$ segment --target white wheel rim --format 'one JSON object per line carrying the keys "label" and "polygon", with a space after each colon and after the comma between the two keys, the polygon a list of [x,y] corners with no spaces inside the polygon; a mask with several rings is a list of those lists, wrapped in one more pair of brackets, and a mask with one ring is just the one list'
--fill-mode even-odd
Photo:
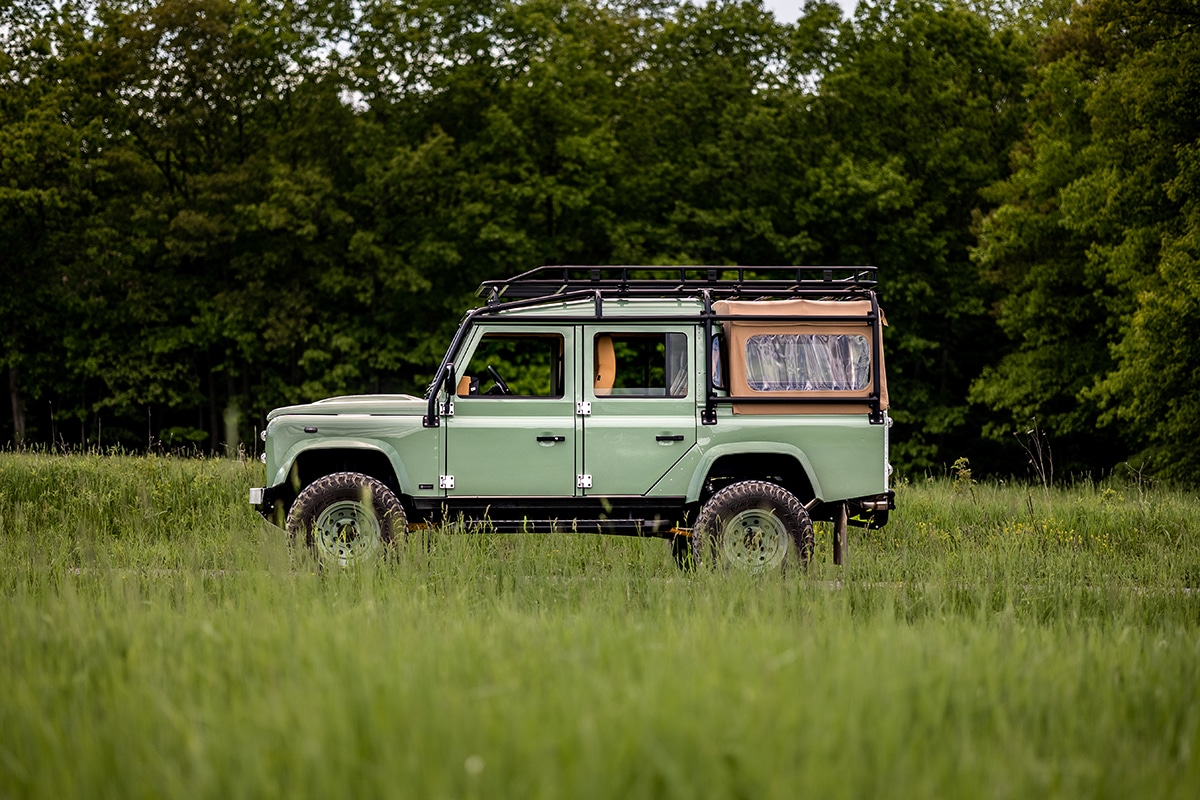
{"label": "white wheel rim", "polygon": [[726,559],[735,566],[755,573],[777,568],[783,563],[788,547],[788,533],[782,521],[768,510],[753,509],[738,513],[724,523],[721,548]]}
{"label": "white wheel rim", "polygon": [[374,513],[364,504],[354,501],[340,501],[330,505],[319,514],[313,526],[313,539],[321,560],[334,562],[343,567],[365,559],[375,553],[381,538],[381,525]]}

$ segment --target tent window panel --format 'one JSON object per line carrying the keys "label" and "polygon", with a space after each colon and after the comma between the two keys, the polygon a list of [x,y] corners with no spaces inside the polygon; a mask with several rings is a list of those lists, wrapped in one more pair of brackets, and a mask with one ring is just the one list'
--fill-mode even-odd
{"label": "tent window panel", "polygon": [[755,391],[862,391],[867,389],[870,381],[870,346],[866,336],[855,334],[763,334],[750,336],[746,343],[747,384]]}

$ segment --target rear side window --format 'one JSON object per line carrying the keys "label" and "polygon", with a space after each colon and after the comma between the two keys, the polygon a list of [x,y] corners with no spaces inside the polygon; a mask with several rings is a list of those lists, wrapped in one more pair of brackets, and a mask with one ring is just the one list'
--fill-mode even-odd
{"label": "rear side window", "polygon": [[862,334],[761,334],[749,336],[746,342],[746,367],[748,388],[757,391],[862,391],[868,387],[870,379],[870,347],[867,337]]}
{"label": "rear side window", "polygon": [[596,396],[629,397],[686,397],[688,393],[688,365],[687,336],[682,333],[633,333],[611,332],[597,334],[594,338],[594,358],[595,372],[593,384]]}

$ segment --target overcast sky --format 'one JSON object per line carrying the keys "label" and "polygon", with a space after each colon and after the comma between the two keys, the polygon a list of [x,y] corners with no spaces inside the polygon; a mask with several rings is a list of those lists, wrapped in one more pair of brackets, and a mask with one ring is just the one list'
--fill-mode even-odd
{"label": "overcast sky", "polygon": [[[764,6],[773,12],[779,21],[791,23],[798,19],[804,0],[764,0]],[[843,16],[851,16],[857,0],[836,0],[843,10]]]}

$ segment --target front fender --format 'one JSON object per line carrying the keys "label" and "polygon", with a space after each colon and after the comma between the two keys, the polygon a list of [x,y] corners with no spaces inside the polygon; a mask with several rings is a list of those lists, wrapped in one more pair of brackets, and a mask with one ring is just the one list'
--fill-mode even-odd
{"label": "front fender", "polygon": [[288,480],[294,464],[301,454],[320,451],[343,450],[376,453],[383,455],[391,465],[398,483],[402,490],[410,491],[415,485],[410,479],[410,475],[404,460],[396,448],[385,441],[374,439],[340,437],[309,441],[294,442],[282,455],[273,473],[269,486],[276,486]]}

